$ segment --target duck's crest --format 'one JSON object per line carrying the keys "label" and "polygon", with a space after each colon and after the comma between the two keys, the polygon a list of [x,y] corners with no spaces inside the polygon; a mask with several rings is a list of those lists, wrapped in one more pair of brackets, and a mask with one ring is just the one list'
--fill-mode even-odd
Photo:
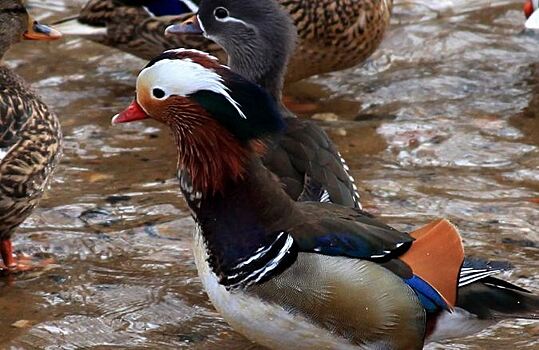
{"label": "duck's crest", "polygon": [[224,97],[234,108],[241,118],[247,119],[246,115],[243,111],[240,104],[231,96],[231,90],[226,84],[226,80],[223,75],[227,72],[215,57],[201,51],[190,49],[176,49],[166,51],[148,63],[139,76],[143,78],[153,75],[157,75],[161,83],[167,85],[165,91],[169,95],[187,96],[200,91],[211,91]]}
{"label": "duck's crest", "polygon": [[179,56],[189,56],[189,54],[193,54],[190,56],[202,56],[218,62],[220,60],[214,56],[206,52],[195,49],[179,48],[175,49],[173,49],[167,50],[163,52],[164,54],[169,53],[175,53]]}

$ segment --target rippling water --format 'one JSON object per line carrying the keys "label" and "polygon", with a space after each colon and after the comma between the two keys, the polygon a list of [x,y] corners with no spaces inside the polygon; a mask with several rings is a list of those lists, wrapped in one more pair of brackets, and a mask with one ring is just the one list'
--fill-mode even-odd
{"label": "rippling water", "polygon": [[[200,286],[190,250],[192,223],[174,178],[175,154],[168,132],[152,121],[112,127],[109,119],[131,101],[136,74],[145,62],[116,51],[76,38],[48,44],[24,43],[10,52],[6,62],[29,80],[60,117],[66,137],[65,156],[51,188],[42,204],[16,234],[15,246],[26,253],[53,255],[57,264],[43,274],[21,276],[12,281],[0,280],[0,349],[100,349],[121,348],[144,349],[247,349],[254,346],[227,326],[211,306]],[[336,141],[358,180],[367,209],[382,216],[386,222],[401,228],[410,228],[441,216],[449,218],[461,228],[468,254],[510,261],[516,268],[504,277],[539,293],[539,147],[539,59],[537,55],[538,34],[524,32],[520,1],[457,0],[396,1],[394,20],[383,46],[365,66],[303,82],[289,89],[289,93],[307,101],[321,101],[317,112],[337,114],[322,123]],[[535,323],[521,320],[504,322],[476,336],[428,346],[432,349],[537,349],[539,345],[539,326]],[[58,0],[48,0],[32,11],[50,21],[77,11]],[[23,319],[21,328],[9,326]]]}

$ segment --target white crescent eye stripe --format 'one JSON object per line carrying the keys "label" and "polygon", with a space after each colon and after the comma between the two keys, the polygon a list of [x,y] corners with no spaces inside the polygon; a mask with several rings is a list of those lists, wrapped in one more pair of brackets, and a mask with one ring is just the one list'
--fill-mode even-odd
{"label": "white crescent eye stripe", "polygon": [[[223,19],[215,18],[216,20],[224,23],[229,22],[241,23],[241,24],[254,30],[254,31],[258,31],[256,27],[240,19],[231,16],[227,16],[227,17]],[[203,34],[204,36],[209,38],[202,21],[199,15],[197,13],[197,18],[199,25],[201,29],[204,33]]]}
{"label": "white crescent eye stripe", "polygon": [[[216,20],[224,23],[228,22],[235,23],[240,23],[247,27],[248,27],[254,30],[255,31],[257,31],[257,28],[254,26],[240,19],[230,16],[227,17],[223,19],[216,18]],[[201,27],[202,29],[202,26]]]}
{"label": "white crescent eye stripe", "polygon": [[[222,95],[237,111],[242,118],[247,119],[241,108],[240,104],[230,96],[228,87],[224,85],[222,77],[213,70],[204,67],[188,58],[183,59],[164,59],[157,62],[151,66],[142,70],[137,79],[137,93],[140,93],[149,91],[151,96],[153,88],[159,88],[165,92],[165,96],[159,99],[164,99],[172,95],[182,96],[184,97],[202,90],[210,91]],[[138,98],[139,102],[144,99]]]}

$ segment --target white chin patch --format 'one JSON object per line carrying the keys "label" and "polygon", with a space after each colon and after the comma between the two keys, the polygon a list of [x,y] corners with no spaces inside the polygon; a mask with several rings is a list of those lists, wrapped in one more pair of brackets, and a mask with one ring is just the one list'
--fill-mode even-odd
{"label": "white chin patch", "polygon": [[525,24],[526,28],[531,29],[539,29],[539,10],[536,10],[528,19]]}

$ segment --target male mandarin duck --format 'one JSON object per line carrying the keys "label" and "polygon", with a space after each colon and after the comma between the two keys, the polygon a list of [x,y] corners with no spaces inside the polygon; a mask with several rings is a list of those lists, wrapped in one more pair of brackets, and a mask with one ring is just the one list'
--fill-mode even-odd
{"label": "male mandarin duck", "polygon": [[[4,65],[0,65],[0,252],[4,266],[10,273],[28,268],[22,264],[18,264],[13,255],[11,237],[16,228],[28,217],[41,198],[53,171],[61,157],[62,134],[58,119],[20,77]],[[62,35],[55,30],[39,23],[29,16],[25,8],[19,0],[1,0],[0,5],[0,60],[11,45],[23,39],[32,40],[56,40]]]}
{"label": "male mandarin duck", "polygon": [[[295,200],[304,200],[327,201],[347,206],[361,207],[356,186],[343,159],[325,132],[312,121],[298,119],[281,104],[282,89],[287,63],[293,52],[296,40],[296,31],[289,15],[277,1],[235,0],[208,1],[202,0],[200,4],[198,17],[186,24],[172,26],[166,30],[171,35],[193,32],[202,34],[201,28],[205,29],[204,35],[212,39],[228,53],[229,66],[235,72],[266,89],[278,103],[286,116],[288,128],[282,136],[273,140],[274,146],[264,157],[264,163],[273,173],[277,174],[289,195]],[[227,15],[220,19],[215,18],[223,10]]]}
{"label": "male mandarin duck", "polygon": [[533,29],[539,29],[539,11],[535,11],[539,8],[539,0],[527,0],[524,6],[524,12],[527,19],[527,20],[525,24],[526,28]]}
{"label": "male mandarin duck", "polygon": [[167,125],[171,130],[178,152],[177,165],[181,188],[196,222],[194,253],[199,275],[212,303],[233,328],[255,342],[272,349],[420,349],[428,341],[471,334],[506,317],[539,318],[539,298],[519,287],[493,277],[494,271],[463,264],[464,254],[460,236],[455,227],[446,220],[439,220],[409,234],[395,230],[357,208],[350,208],[330,203],[293,201],[284,190],[278,178],[262,162],[264,154],[271,151],[275,137],[282,135],[288,126],[282,109],[271,94],[220,63],[208,53],[179,49],[166,52],[151,61],[139,74],[136,84],[136,98],[128,108],[113,118],[115,124],[151,118]]}
{"label": "male mandarin duck", "polygon": [[[287,84],[318,74],[345,69],[358,65],[371,55],[379,45],[389,24],[393,4],[393,0],[278,0],[292,19],[298,34],[298,45],[292,58],[286,79]],[[171,0],[90,0],[81,11],[79,16],[57,27],[64,33],[79,35],[100,43],[120,49],[145,59],[150,59],[165,50],[179,47],[201,49],[216,55],[224,62],[224,53],[208,40],[188,36],[167,38],[162,31],[172,21],[180,22],[197,10],[196,5],[201,1]],[[242,15],[248,16],[250,9],[246,4],[242,11]],[[275,41],[269,47],[277,47],[279,42]],[[239,4],[245,3],[239,0]],[[272,13],[266,15],[271,17]]]}

